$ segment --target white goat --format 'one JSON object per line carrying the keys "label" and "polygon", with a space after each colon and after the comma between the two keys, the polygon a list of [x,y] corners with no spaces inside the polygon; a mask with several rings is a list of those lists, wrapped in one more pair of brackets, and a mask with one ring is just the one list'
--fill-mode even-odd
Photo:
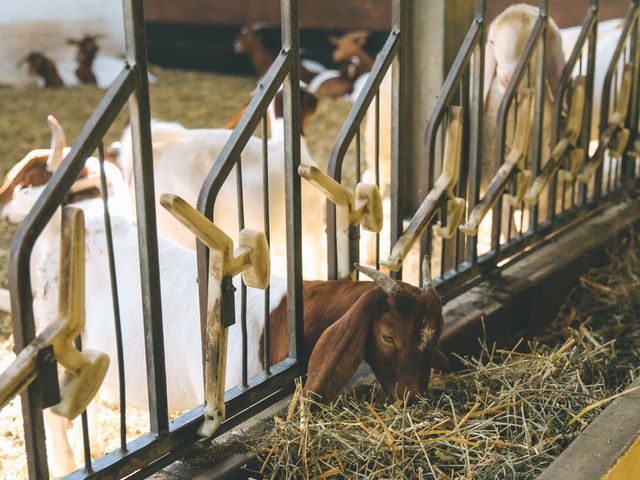
{"label": "white goat", "polygon": [[[193,251],[160,237],[159,249],[168,404],[171,413],[198,406],[203,400],[203,386],[200,323],[196,277],[196,259]],[[105,166],[109,187],[110,205],[124,349],[127,404],[143,410],[148,407],[137,228],[133,222],[128,187],[119,169],[107,162]],[[71,203],[85,212],[86,240],[86,321],[82,346],[109,354],[111,363],[101,390],[118,399],[117,358],[102,201],[95,197]],[[34,294],[34,312],[38,332],[56,317],[59,268],[60,222],[57,211],[36,243],[31,261],[32,287]],[[54,149],[31,152],[18,166],[24,171],[10,173],[0,193],[11,193],[2,210],[2,218],[17,221],[22,219],[28,202],[33,204],[45,186],[24,184],[34,178],[49,178],[45,175],[36,175],[34,168],[56,169],[64,150],[60,142],[64,134],[54,126]],[[52,471],[56,475],[68,473],[77,467],[66,435],[65,420],[45,411]],[[248,356],[248,377],[260,373],[259,343],[263,328],[263,293],[249,287],[247,300]],[[242,335],[239,325],[233,325],[229,331],[226,385],[230,388],[241,383]],[[286,281],[274,276],[271,286],[271,306],[276,309],[286,292]],[[97,401],[89,408],[92,442],[97,438]],[[86,165],[87,178],[95,179],[97,159],[89,158]],[[92,449],[95,454],[100,450],[100,446],[94,443]],[[238,294],[236,310],[240,309]],[[78,195],[83,192],[76,188]]]}
{"label": "white goat", "polygon": [[[611,55],[615,48],[620,38],[624,25],[624,19],[614,19],[598,23],[593,93],[591,136],[591,141],[597,141],[599,135],[600,115],[604,82],[605,78],[611,59]],[[572,27],[570,28],[561,30],[565,58],[568,58],[572,52],[582,27]],[[617,69],[619,79],[622,74],[623,62],[619,62]],[[581,74],[579,62],[574,69],[573,74],[575,76]],[[588,42],[582,54],[586,61],[588,53]],[[582,73],[586,73],[586,65]]]}
{"label": "white goat", "polygon": [[[232,131],[225,129],[187,129],[177,123],[152,121],[155,190],[158,195],[164,192],[176,193],[191,204],[195,204],[203,181],[229,139]],[[286,271],[285,211],[284,204],[284,141],[283,120],[270,108],[270,121],[271,135],[268,141],[269,179],[270,244],[273,271],[283,275]],[[306,278],[317,278],[325,272],[326,265],[323,244],[324,238],[324,201],[320,193],[313,187],[302,182],[301,189],[303,249],[307,261],[303,267]],[[246,227],[263,230],[262,139],[251,137],[242,153],[242,173]],[[215,204],[214,218],[217,225],[230,235],[238,231],[236,175],[235,167],[221,188]],[[158,228],[160,234],[190,249],[195,247],[194,237],[189,231],[177,224],[169,213],[159,206],[157,210]],[[128,129],[121,139],[121,151],[119,161],[131,186],[133,181],[130,137]],[[307,148],[305,140],[301,138],[301,164],[316,165]]]}
{"label": "white goat", "polygon": [[[539,17],[539,8],[517,3],[507,8],[496,17],[489,27],[485,55],[484,98],[485,106],[482,149],[481,180],[481,195],[485,191],[490,181],[499,168],[501,159],[496,158],[496,129],[499,107],[536,22]],[[541,166],[545,164],[550,154],[551,121],[553,96],[557,93],[564,64],[564,59],[561,35],[555,22],[549,18],[546,66],[546,83],[548,87],[545,92],[543,119]],[[537,49],[533,54],[529,69],[521,85],[526,85],[527,78],[531,79],[529,88],[535,88]],[[485,217],[481,231],[480,243],[488,243],[488,217]],[[507,127],[506,152],[509,151],[513,138],[513,129]],[[546,195],[542,195],[540,204],[542,218],[547,210]],[[503,208],[502,226],[509,222],[508,209]],[[512,118],[514,114],[512,107],[507,122],[507,126],[514,125]],[[517,230],[520,222],[516,222]]]}

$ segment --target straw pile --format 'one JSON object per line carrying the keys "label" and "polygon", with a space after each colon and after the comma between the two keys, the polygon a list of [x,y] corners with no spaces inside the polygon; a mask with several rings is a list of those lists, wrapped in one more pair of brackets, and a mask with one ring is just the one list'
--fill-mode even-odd
{"label": "straw pile", "polygon": [[522,342],[510,351],[483,346],[480,357],[464,359],[463,371],[433,377],[428,395],[411,405],[375,403],[377,387],[346,393],[330,406],[315,405],[316,409],[310,413],[311,401],[300,396],[298,388],[285,418],[275,418],[273,430],[253,441],[262,462],[262,473],[267,478],[505,478],[534,479],[616,395],[627,393],[622,389],[640,373],[640,331],[637,318],[640,307],[640,259],[638,255],[639,239],[634,235],[611,248],[611,264],[588,272],[570,295],[546,336],[529,343]]}

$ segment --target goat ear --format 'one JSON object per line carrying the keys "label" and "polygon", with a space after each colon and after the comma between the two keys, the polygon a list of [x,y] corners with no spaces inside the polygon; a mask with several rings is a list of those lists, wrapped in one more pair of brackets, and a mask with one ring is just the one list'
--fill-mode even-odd
{"label": "goat ear", "polygon": [[552,26],[550,26],[549,42],[548,45],[546,69],[546,74],[554,99],[559,89],[561,78],[564,67],[564,55],[562,47],[562,40],[558,31]]}
{"label": "goat ear", "polygon": [[351,378],[365,356],[365,348],[374,312],[380,312],[386,302],[386,295],[380,288],[375,288],[361,296],[357,302],[337,321],[322,333],[309,359],[307,381],[304,389],[305,393],[312,392],[321,397],[323,402],[331,402]]}
{"label": "goat ear", "polygon": [[487,41],[485,49],[484,74],[484,93],[483,100],[485,107],[488,97],[489,93],[491,89],[491,85],[495,76],[497,67],[497,63],[494,49],[493,44]]}
{"label": "goat ear", "polygon": [[337,37],[332,35],[332,36],[329,37],[329,41],[332,45],[337,46],[340,44],[340,39]]}
{"label": "goat ear", "polygon": [[75,39],[69,38],[66,41],[67,44],[72,45],[79,45],[80,43],[80,41]]}

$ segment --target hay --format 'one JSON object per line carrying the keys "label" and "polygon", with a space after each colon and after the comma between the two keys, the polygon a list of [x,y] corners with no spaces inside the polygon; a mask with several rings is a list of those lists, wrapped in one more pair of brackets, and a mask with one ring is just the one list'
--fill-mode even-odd
{"label": "hay", "polygon": [[569,296],[546,335],[526,344],[522,342],[511,351],[484,346],[479,357],[462,359],[463,371],[434,376],[428,394],[413,404],[383,404],[375,402],[379,386],[347,392],[329,407],[296,395],[286,418],[275,418],[273,428],[268,434],[248,439],[262,460],[262,474],[267,478],[536,478],[551,462],[614,397],[628,393],[621,390],[640,373],[640,332],[637,321],[640,304],[640,266],[638,237],[634,234],[611,248],[611,264],[587,273]]}

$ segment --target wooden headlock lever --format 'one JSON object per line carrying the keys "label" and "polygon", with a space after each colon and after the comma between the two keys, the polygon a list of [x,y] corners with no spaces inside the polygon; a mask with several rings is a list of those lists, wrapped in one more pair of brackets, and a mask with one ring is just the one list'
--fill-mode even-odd
{"label": "wooden headlock lever", "polygon": [[[603,162],[605,151],[609,149],[611,157],[620,157],[624,152],[630,137],[630,131],[625,126],[631,95],[631,91],[633,75],[633,65],[627,62],[624,66],[621,82],[620,90],[615,111],[611,114],[606,128],[601,134],[596,152],[593,155],[585,164],[582,171],[577,177],[580,182],[588,184],[602,162]],[[600,108],[608,108],[605,104]]]}
{"label": "wooden headlock lever", "polygon": [[525,169],[525,161],[528,151],[532,113],[533,97],[531,89],[521,89],[518,95],[519,100],[518,104],[517,123],[513,146],[502,165],[492,179],[484,196],[469,215],[467,222],[458,228],[466,235],[473,236],[477,235],[479,226],[485,216],[492,207],[500,198],[513,174],[517,172],[516,183],[516,195],[505,195],[505,199],[510,206],[519,207],[522,203],[532,176],[531,171]]}
{"label": "wooden headlock lever", "polygon": [[377,185],[360,183],[356,187],[355,194],[316,167],[308,165],[299,165],[298,170],[299,175],[327,196],[336,206],[337,241],[338,259],[338,278],[351,278],[355,280],[355,274],[349,252],[350,229],[359,226],[370,232],[379,233],[383,225],[383,211],[381,194]]}
{"label": "wooden headlock lever", "polygon": [[[569,183],[574,181],[579,170],[582,166],[586,155],[585,150],[577,147],[577,143],[582,129],[586,87],[586,77],[580,75],[574,81],[570,108],[566,127],[559,141],[553,149],[549,159],[539,176],[534,180],[524,199],[526,204],[531,205],[537,204],[542,191],[546,188],[557,171],[558,179]],[[559,170],[565,158],[568,163],[568,170]]]}
{"label": "wooden headlock lever", "polygon": [[[223,311],[223,305],[233,305],[233,288],[223,291],[222,286],[241,273],[245,284],[250,287],[264,290],[268,287],[270,279],[270,261],[268,244],[263,232],[244,228],[239,235],[239,246],[234,250],[233,240],[212,222],[181,198],[172,194],[162,194],[160,200],[161,205],[168,211],[210,249],[205,359],[204,364],[205,385],[204,392],[205,404],[204,414],[205,418],[197,433],[204,437],[211,437],[225,419],[225,403],[224,399],[228,334],[228,327],[223,324],[223,315],[233,315],[233,311]],[[230,295],[231,302],[223,301],[223,295]]]}
{"label": "wooden headlock lever", "polygon": [[[106,374],[109,364],[109,358],[106,354],[91,350],[79,351],[75,345],[75,340],[82,333],[85,323],[85,236],[84,215],[81,209],[65,206],[62,210],[62,232],[61,239],[58,317],[18,354],[16,359],[0,376],[0,408],[4,407],[11,399],[23,391],[40,375],[40,382],[47,382],[47,388],[59,384],[55,360],[64,368],[60,381],[59,402],[51,407],[52,412],[69,419],[73,419],[84,411],[97,392]],[[40,368],[43,361],[54,365],[46,374],[40,373],[45,370]],[[54,358],[51,358],[51,346]]]}
{"label": "wooden headlock lever", "polygon": [[458,106],[451,106],[449,112],[449,122],[447,128],[442,171],[433,188],[427,195],[415,214],[406,230],[393,246],[391,253],[387,260],[379,262],[393,272],[401,269],[403,261],[415,242],[437,213],[443,202],[446,202],[447,213],[446,218],[446,225],[434,225],[433,230],[434,234],[450,240],[464,217],[465,207],[465,199],[456,197],[454,190],[459,179],[463,130],[463,108]]}

